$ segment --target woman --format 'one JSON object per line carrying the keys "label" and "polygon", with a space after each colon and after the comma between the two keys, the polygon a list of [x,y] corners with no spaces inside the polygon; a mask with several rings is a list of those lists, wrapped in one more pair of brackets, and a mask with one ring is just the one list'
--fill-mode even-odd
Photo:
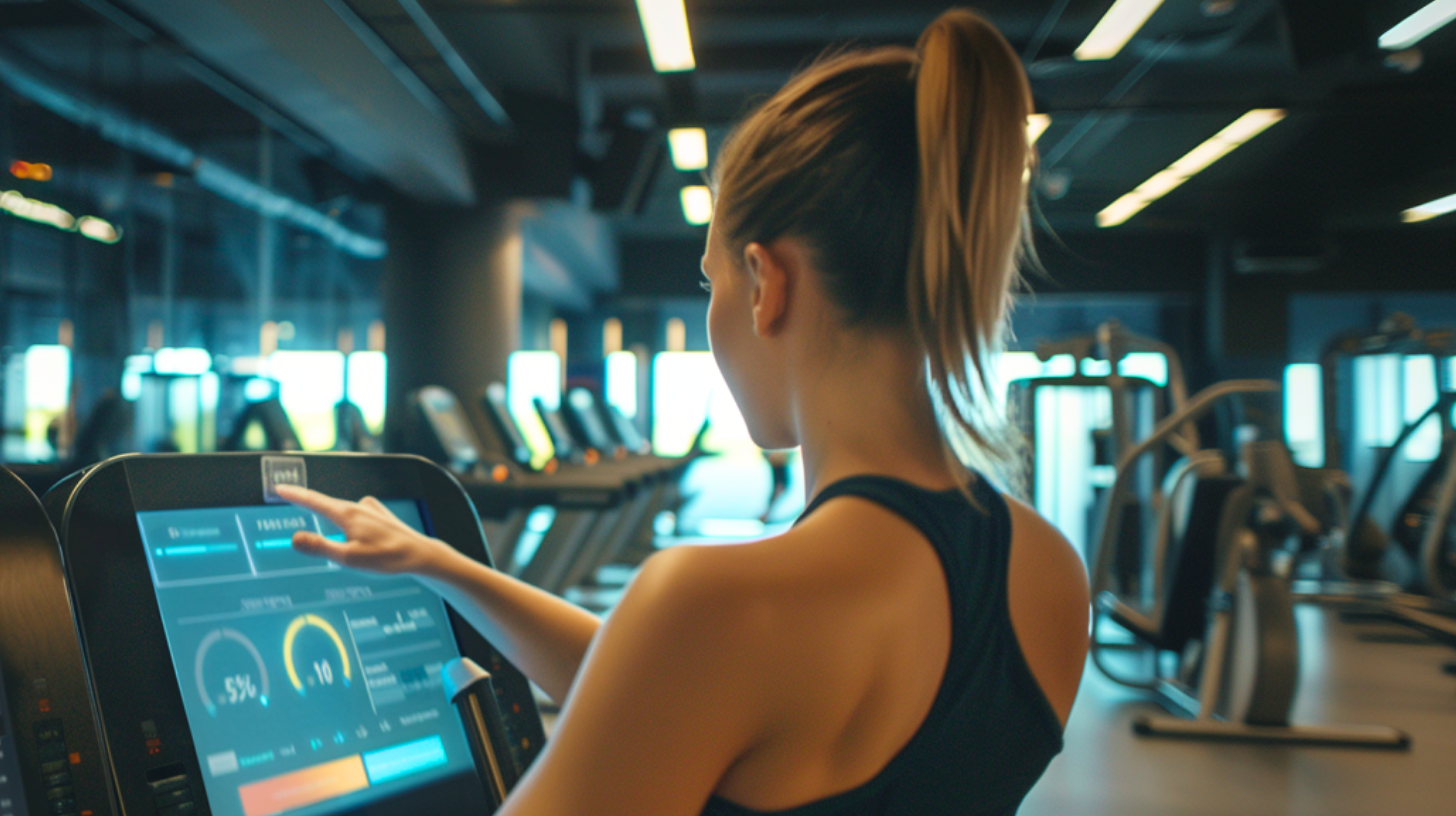
{"label": "woman", "polygon": [[300,490],[279,493],[334,520],[348,533],[343,545],[299,532],[294,547],[359,569],[414,573],[437,590],[564,708],[552,740],[502,810],[509,816],[1012,813],[1056,752],[1083,671],[1089,599],[1081,561],[1059,534],[1028,507],[1001,495],[949,453],[951,441],[972,454],[994,452],[995,427],[978,413],[981,373],[1000,340],[1025,224],[1029,87],[1019,60],[999,32],[974,14],[953,10],[925,31],[916,49],[886,48],[843,54],[811,67],[748,118],[724,146],[717,171],[718,204],[702,267],[712,294],[708,323],[714,353],[758,445],[772,450],[801,446],[811,504],[791,532],[733,547],[673,548],[651,558],[606,623],[412,532],[371,498],[354,505]]}

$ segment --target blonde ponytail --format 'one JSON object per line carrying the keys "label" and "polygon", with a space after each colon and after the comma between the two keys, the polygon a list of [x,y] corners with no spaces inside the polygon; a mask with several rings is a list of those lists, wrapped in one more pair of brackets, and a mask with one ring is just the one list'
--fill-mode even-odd
{"label": "blonde ponytail", "polygon": [[1011,439],[990,409],[989,356],[999,349],[1026,230],[1027,117],[1031,108],[1029,85],[1018,57],[993,26],[968,11],[948,11],[925,31],[916,50],[896,46],[837,52],[812,65],[746,118],[727,139],[714,166],[717,207],[713,225],[736,258],[750,240],[765,244],[791,235],[813,246],[821,279],[847,326],[905,332],[925,350],[931,396],[940,405],[948,447],[969,464],[1001,470],[1006,482],[1016,485]]}
{"label": "blonde ponytail", "polygon": [[939,17],[920,37],[915,83],[915,112],[919,165],[913,237],[907,275],[907,304],[911,328],[927,355],[929,384],[943,415],[952,446],[961,433],[972,442],[960,454],[990,454],[980,464],[1002,464],[1011,453],[1007,432],[986,410],[994,384],[989,369],[991,355],[999,352],[1028,236],[1025,174],[1030,156],[1026,125],[1032,106],[1029,83],[1018,56],[1000,33],[979,15],[955,9]]}

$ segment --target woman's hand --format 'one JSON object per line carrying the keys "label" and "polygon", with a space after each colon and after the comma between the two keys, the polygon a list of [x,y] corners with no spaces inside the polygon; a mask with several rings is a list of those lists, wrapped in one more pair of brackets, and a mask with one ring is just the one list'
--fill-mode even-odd
{"label": "woman's hand", "polygon": [[293,547],[297,552],[325,558],[347,567],[388,574],[410,573],[431,576],[456,552],[445,543],[426,536],[405,524],[373,497],[367,497],[356,503],[334,498],[310,489],[280,485],[276,493],[289,502],[318,513],[340,527],[347,540],[343,542],[332,541],[314,532],[299,531],[294,534]]}

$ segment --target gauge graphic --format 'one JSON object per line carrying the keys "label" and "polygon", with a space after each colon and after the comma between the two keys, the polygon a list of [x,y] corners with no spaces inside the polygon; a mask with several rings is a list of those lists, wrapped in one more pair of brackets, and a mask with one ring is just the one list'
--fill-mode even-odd
{"label": "gauge graphic", "polygon": [[[208,713],[216,718],[219,706],[238,706],[254,702],[266,707],[269,703],[269,676],[259,650],[246,636],[234,629],[222,628],[209,632],[200,643],[195,657],[195,679],[200,697]],[[210,684],[207,670],[208,658],[213,648],[226,641],[236,644],[244,650],[247,657],[239,654],[219,655],[213,661],[211,678],[214,682]],[[252,670],[255,666],[256,676]]]}
{"label": "gauge graphic", "polygon": [[[334,627],[325,619],[313,614],[305,614],[292,620],[285,633],[283,648],[286,669],[291,683],[300,695],[305,695],[309,687],[324,687],[342,683],[346,688],[351,684],[352,676],[350,661],[342,639]],[[304,660],[296,662],[295,647],[300,635],[310,628],[316,629],[328,637],[337,651],[338,667],[334,665],[331,654],[315,656],[310,652]],[[299,671],[300,664],[304,670],[301,675]]]}

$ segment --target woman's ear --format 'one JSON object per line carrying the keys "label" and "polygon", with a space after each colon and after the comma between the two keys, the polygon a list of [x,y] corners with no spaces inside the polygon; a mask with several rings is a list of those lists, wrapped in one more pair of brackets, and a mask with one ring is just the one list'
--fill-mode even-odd
{"label": "woman's ear", "polygon": [[791,271],[786,267],[784,253],[779,252],[777,242],[772,249],[754,241],[744,248],[744,266],[751,279],[751,302],[755,335],[762,337],[775,336],[780,332],[787,317],[791,285]]}

